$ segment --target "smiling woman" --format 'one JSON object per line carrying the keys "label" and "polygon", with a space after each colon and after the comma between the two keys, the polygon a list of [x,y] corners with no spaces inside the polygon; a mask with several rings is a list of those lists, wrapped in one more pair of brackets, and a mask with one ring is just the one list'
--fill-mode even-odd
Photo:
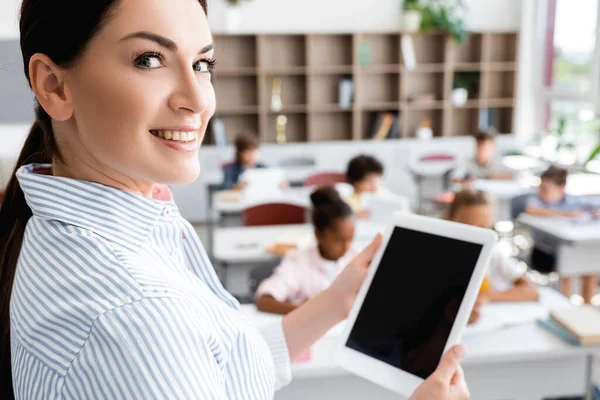
{"label": "smiling woman", "polygon": [[[238,302],[223,289],[193,227],[179,215],[173,199],[161,189],[166,185],[190,183],[200,172],[198,153],[208,122],[215,110],[215,96],[209,73],[215,64],[211,33],[206,19],[206,0],[23,0],[20,28],[25,73],[36,98],[36,120],[24,145],[0,210],[0,392],[4,398],[35,399],[93,398],[132,399],[168,398],[187,399],[271,399],[275,389],[290,381],[290,362],[346,315],[366,274],[366,267],[380,243],[379,237],[349,264],[329,288],[274,325],[259,333],[240,316]],[[459,365],[460,353],[450,352],[442,368],[421,391],[421,398],[456,399],[466,393]],[[455,392],[453,397],[441,396],[440,389]]]}

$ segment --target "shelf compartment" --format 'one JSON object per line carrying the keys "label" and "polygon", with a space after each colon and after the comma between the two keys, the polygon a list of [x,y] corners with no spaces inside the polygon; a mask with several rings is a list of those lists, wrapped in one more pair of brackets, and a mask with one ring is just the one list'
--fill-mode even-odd
{"label": "shelf compartment", "polygon": [[479,110],[475,108],[454,108],[452,111],[452,123],[451,136],[459,136],[472,135],[477,133],[479,129]]}
{"label": "shelf compartment", "polygon": [[220,76],[214,80],[214,86],[218,105],[224,109],[234,109],[239,107],[254,106],[258,105],[257,90],[257,81],[256,77],[248,76]]}
{"label": "shelf compartment", "polygon": [[249,68],[253,68],[257,66],[256,46],[256,37],[251,35],[214,35],[215,48],[218,49],[218,57],[219,63],[217,69],[230,70],[235,70]]}
{"label": "shelf compartment", "polygon": [[[439,72],[426,73],[416,72],[409,72],[403,82],[403,99],[401,100],[411,103],[418,102],[420,97],[427,95],[433,95],[433,98],[429,101],[439,101],[444,99],[444,74]],[[424,102],[424,99],[419,101]]]}
{"label": "shelf compartment", "polygon": [[393,34],[364,34],[360,36],[357,52],[358,61],[357,59],[355,63],[361,66],[394,65],[399,65],[401,60],[400,53],[399,35]]}
{"label": "shelf compartment", "polygon": [[346,66],[352,66],[352,53],[353,39],[352,35],[310,35],[308,38],[308,46],[310,66],[316,68],[320,68]]}
{"label": "shelf compartment", "polygon": [[312,124],[311,141],[327,141],[352,140],[352,131],[353,115],[351,111],[339,111],[341,112],[321,113],[315,114],[311,116],[312,120]]}
{"label": "shelf compartment", "polygon": [[374,103],[380,103],[399,102],[400,83],[400,74],[395,74],[366,74],[361,77],[360,86],[360,91],[357,99],[359,104],[368,105]]}
{"label": "shelf compartment", "polygon": [[407,110],[402,113],[402,118],[404,119],[403,126],[405,127],[406,131],[403,136],[408,137],[415,137],[416,131],[418,129],[422,122],[428,120],[433,131],[433,135],[436,137],[442,136],[443,122],[443,110]]}
{"label": "shelf compartment", "polygon": [[261,49],[261,57],[262,65],[266,70],[279,68],[294,67],[301,67],[306,66],[305,35],[266,35],[262,38],[263,42]]}
{"label": "shelf compartment", "polygon": [[305,105],[307,104],[306,83],[306,79],[304,76],[284,75],[285,76],[269,75],[266,79],[266,84],[263,89],[264,91],[264,98],[266,101],[266,107],[271,110],[271,105],[273,89],[273,85],[276,84],[275,78],[281,79],[281,104],[283,108],[290,106]]}
{"label": "shelf compartment", "polygon": [[265,141],[269,143],[277,143],[277,119],[279,115],[284,115],[287,119],[285,133],[286,131],[286,143],[305,142],[307,141],[307,115],[304,113],[298,113],[292,114],[281,113],[277,114],[270,114],[267,118],[266,136]]}

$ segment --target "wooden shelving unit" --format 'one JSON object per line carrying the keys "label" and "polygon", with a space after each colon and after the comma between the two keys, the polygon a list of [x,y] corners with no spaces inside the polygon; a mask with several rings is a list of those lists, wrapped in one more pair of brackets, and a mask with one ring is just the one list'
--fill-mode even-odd
{"label": "wooden shelving unit", "polygon": [[[391,111],[398,114],[397,136],[403,138],[414,137],[416,130],[423,121],[429,121],[435,136],[471,135],[481,127],[494,126],[502,133],[512,133],[516,91],[518,32],[472,32],[464,45],[458,45],[442,33],[412,34],[417,67],[409,71],[405,66],[401,48],[402,32],[338,34],[305,34],[214,35],[219,63],[212,77],[217,95],[217,118],[222,120],[229,141],[242,129],[255,131],[263,142],[275,142],[277,137],[277,115],[286,115],[286,141],[291,142],[368,139],[376,113]],[[470,74],[476,85],[464,107],[453,106],[450,96],[456,74]],[[339,82],[342,77],[353,81],[353,101],[350,107],[342,108],[339,103]],[[276,78],[281,81],[282,109],[271,109],[272,85]],[[206,141],[212,143],[210,129]]]}

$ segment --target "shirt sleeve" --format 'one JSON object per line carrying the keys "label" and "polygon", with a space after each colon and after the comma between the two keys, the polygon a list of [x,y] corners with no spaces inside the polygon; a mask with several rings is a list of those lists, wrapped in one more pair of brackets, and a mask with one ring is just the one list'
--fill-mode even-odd
{"label": "shirt sleeve", "polygon": [[118,308],[101,315],[94,323],[87,341],[71,365],[66,376],[63,391],[65,398],[193,399],[227,399],[220,354],[225,351],[215,344],[199,325],[198,318],[183,302],[170,299],[145,299]]}
{"label": "shirt sleeve", "polygon": [[524,271],[519,267],[519,263],[515,260],[509,257],[498,251],[497,250],[494,262],[495,273],[504,280],[509,283],[513,283],[524,275]]}
{"label": "shirt sleeve", "polygon": [[298,269],[304,267],[298,263],[297,258],[298,249],[285,256],[280,265],[276,268],[271,276],[263,281],[259,286],[256,293],[256,298],[257,298],[263,295],[270,295],[278,301],[282,302],[286,301],[290,301],[293,296],[299,291],[301,284],[301,280],[298,274]]}
{"label": "shirt sleeve", "polygon": [[526,205],[527,207],[544,208],[545,208],[544,205],[537,195],[532,195],[528,197]]}
{"label": "shirt sleeve", "polygon": [[223,189],[231,189],[237,183],[238,183],[239,176],[239,172],[235,165],[228,165],[224,170],[224,176],[223,183],[222,185]]}
{"label": "shirt sleeve", "polygon": [[292,379],[291,362],[287,342],[283,328],[283,319],[275,323],[268,325],[261,329],[261,333],[271,352],[275,367],[275,390],[278,390],[290,383]]}

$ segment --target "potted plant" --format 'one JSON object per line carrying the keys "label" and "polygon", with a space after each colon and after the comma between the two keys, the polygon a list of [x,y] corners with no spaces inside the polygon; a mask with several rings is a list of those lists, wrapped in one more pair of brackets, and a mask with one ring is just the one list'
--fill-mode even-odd
{"label": "potted plant", "polygon": [[403,0],[403,10],[401,24],[404,31],[410,32],[414,32],[418,31],[421,25],[421,19],[420,0]]}
{"label": "potted plant", "polygon": [[480,77],[480,73],[475,71],[456,72],[453,79],[453,89],[451,93],[451,101],[454,106],[461,107],[465,105],[469,96],[475,97],[478,91]]}
{"label": "potted plant", "polygon": [[467,40],[468,34],[464,21],[464,17],[466,10],[462,0],[429,0],[427,3],[420,6],[421,20],[421,31],[426,32],[432,29],[438,29],[444,31],[458,43],[463,43]]}

